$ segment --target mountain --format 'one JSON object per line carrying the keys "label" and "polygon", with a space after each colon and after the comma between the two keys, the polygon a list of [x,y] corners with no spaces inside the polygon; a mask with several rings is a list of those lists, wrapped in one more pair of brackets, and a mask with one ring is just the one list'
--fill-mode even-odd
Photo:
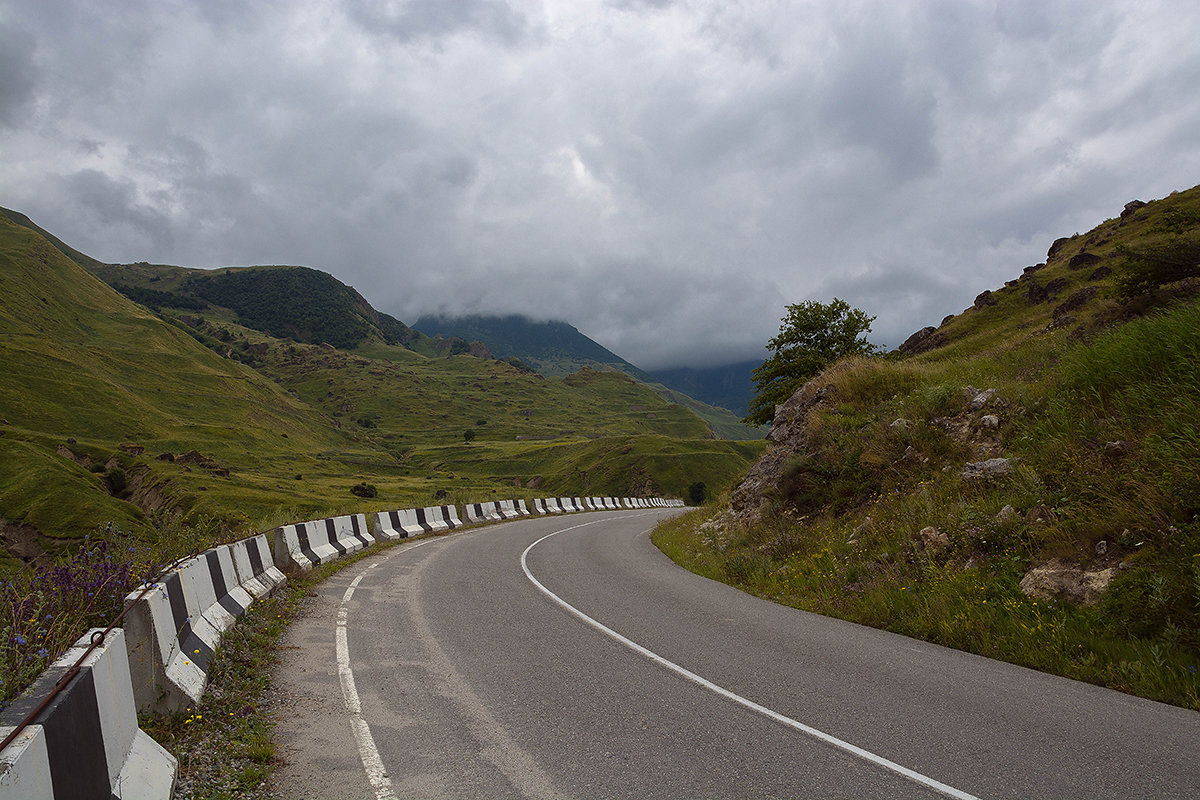
{"label": "mountain", "polygon": [[723,366],[707,368],[680,368],[652,371],[651,378],[655,381],[711,405],[728,409],[741,418],[747,413],[749,403],[755,392],[751,371],[761,365],[761,360],[739,362]]}
{"label": "mountain", "polygon": [[[740,417],[727,406],[692,394],[682,380],[672,384],[648,373],[600,345],[567,323],[562,321],[536,322],[520,315],[500,316],[471,315],[463,317],[422,317],[412,327],[430,336],[454,337],[455,341],[479,341],[496,357],[514,359],[545,376],[564,375],[580,369],[618,370],[647,384],[669,402],[684,405],[704,419],[719,437],[744,441],[762,439],[763,430],[742,423]],[[694,379],[691,384],[699,387],[702,382]],[[708,383],[714,384],[720,381],[714,377]]]}
{"label": "mountain", "polygon": [[[301,267],[260,267],[210,271],[151,264],[105,265],[47,236],[18,212],[0,212],[0,365],[0,569],[69,553],[87,534],[119,529],[149,546],[186,551],[220,538],[330,514],[481,500],[497,496],[684,494],[693,481],[724,487],[761,452],[762,443],[719,440],[709,422],[621,371],[586,369],[551,379],[506,362],[451,349],[374,310],[361,295],[325,273]],[[374,486],[378,494],[368,502],[350,492],[360,482]]]}
{"label": "mountain", "polygon": [[440,316],[422,316],[412,326],[426,335],[482,342],[496,356],[502,358],[516,358],[537,372],[550,377],[566,375],[585,367],[596,369],[617,369],[644,381],[649,380],[645,372],[578,331],[574,326],[562,321],[536,322],[519,315],[497,316],[474,315],[454,317]]}

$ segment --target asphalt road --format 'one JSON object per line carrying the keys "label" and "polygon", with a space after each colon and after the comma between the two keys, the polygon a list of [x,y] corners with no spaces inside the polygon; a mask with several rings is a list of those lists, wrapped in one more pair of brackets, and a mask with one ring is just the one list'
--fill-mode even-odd
{"label": "asphalt road", "polygon": [[406,544],[348,568],[319,589],[306,616],[291,627],[287,653],[274,679],[281,766],[274,789],[279,797],[314,798],[568,798],[1200,798],[1200,714],[771,604],[677,568],[649,542],[648,532],[667,509],[534,518]]}

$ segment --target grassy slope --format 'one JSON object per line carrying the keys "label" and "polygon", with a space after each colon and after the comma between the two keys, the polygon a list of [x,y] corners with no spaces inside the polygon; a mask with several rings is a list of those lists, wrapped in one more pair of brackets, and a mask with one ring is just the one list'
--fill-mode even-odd
{"label": "grassy slope", "polygon": [[[377,484],[383,494],[417,503],[434,503],[440,490],[460,501],[490,496],[493,491],[541,494],[578,493],[587,489],[606,494],[630,493],[624,487],[638,485],[630,476],[641,475],[645,490],[681,495],[695,479],[726,486],[762,449],[762,444],[708,439],[708,426],[684,407],[670,403],[622,373],[586,370],[557,380],[518,370],[505,363],[463,356],[429,359],[402,348],[372,343],[351,353],[272,340],[248,330],[221,325],[236,338],[223,345],[358,436],[395,455],[403,469],[393,481]],[[617,442],[644,441],[619,469],[595,470],[595,452],[611,450]],[[583,481],[580,476],[592,464],[592,477]],[[466,430],[475,434],[470,444],[463,439]]]}
{"label": "grassy slope", "polygon": [[[138,507],[110,496],[99,474],[87,468],[122,467],[130,477],[146,472],[134,486],[187,510],[232,516],[254,510],[254,495],[277,480],[309,465],[351,457],[359,447],[328,421],[249,368],[220,357],[121,296],[65,258],[42,237],[0,219],[0,355],[6,374],[0,390],[5,479],[0,485],[0,516],[32,526],[51,536],[74,536],[109,521],[146,528],[145,514]],[[155,460],[160,452],[180,453],[195,449],[232,471],[227,479],[198,467]],[[135,456],[117,449],[122,442],[141,445],[146,452]]]}
{"label": "grassy slope", "polygon": [[[1200,365],[1200,307],[1189,284],[1165,288],[1157,297],[1125,302],[1114,289],[1115,276],[1089,280],[1096,266],[1071,270],[1069,260],[1085,249],[1119,268],[1118,244],[1136,247],[1161,237],[1182,219],[1200,228],[1200,187],[1153,203],[1126,220],[1113,220],[1069,241],[1033,278],[1044,286],[1056,278],[1067,282],[1055,301],[1030,302],[1028,279],[992,293],[996,303],[967,311],[941,326],[947,345],[905,361],[862,360],[841,364],[815,380],[831,389],[832,400],[809,418],[807,454],[788,462],[762,522],[746,527],[721,518],[701,528],[696,519],[661,530],[655,538],[672,556],[696,570],[791,605],[841,617],[1194,708],[1200,708]],[[1092,570],[1116,568],[1115,578],[1097,605],[1030,598],[1018,586],[1027,569],[1058,557]],[[1014,473],[985,483],[960,477],[963,463],[997,455],[1018,459]],[[965,386],[997,389],[996,399],[982,410],[969,409]],[[1096,286],[1097,294],[1081,307],[1055,315],[1055,308],[1079,289]],[[931,525],[947,536],[945,550],[920,547],[916,534]],[[987,429],[982,417],[996,414],[1000,428]],[[1006,505],[1020,512],[1008,519],[999,514]]]}
{"label": "grassy slope", "polygon": [[[6,376],[0,391],[0,518],[38,532],[35,543],[54,556],[85,533],[110,522],[152,540],[168,521],[160,509],[182,512],[206,531],[263,529],[284,521],[343,511],[367,511],[430,503],[442,497],[476,500],[499,494],[525,496],[583,490],[611,495],[632,482],[621,472],[597,468],[594,454],[607,437],[645,441],[625,463],[650,489],[681,495],[696,474],[714,486],[727,485],[759,451],[730,442],[711,442],[705,422],[619,373],[586,372],[551,380],[496,362],[467,357],[430,358],[403,347],[367,341],[353,353],[283,341],[240,326],[219,311],[199,327],[165,320],[109,289],[27,225],[0,221],[0,354]],[[132,264],[133,283],[150,283],[166,291],[187,272]],[[193,449],[212,460],[209,465],[158,460],[159,453],[182,454]],[[366,502],[348,491],[362,480],[378,486],[379,496]],[[118,469],[127,477],[124,493],[110,492],[106,475]],[[475,431],[476,441],[464,445],[465,430]],[[581,483],[579,464],[594,477]],[[123,444],[145,448],[142,453],[128,453]],[[654,446],[668,449],[672,456],[654,454]]]}

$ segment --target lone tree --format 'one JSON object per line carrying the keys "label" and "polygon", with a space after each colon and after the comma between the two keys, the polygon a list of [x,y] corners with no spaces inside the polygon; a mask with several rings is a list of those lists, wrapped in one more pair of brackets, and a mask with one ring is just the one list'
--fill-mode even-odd
{"label": "lone tree", "polygon": [[853,355],[870,355],[877,352],[875,347],[865,339],[874,318],[835,297],[832,303],[825,304],[812,300],[788,306],[779,333],[766,345],[774,352],[752,374],[756,387],[756,394],[751,401],[744,422],[757,425],[771,423],[775,406],[785,401],[806,381],[840,358]]}

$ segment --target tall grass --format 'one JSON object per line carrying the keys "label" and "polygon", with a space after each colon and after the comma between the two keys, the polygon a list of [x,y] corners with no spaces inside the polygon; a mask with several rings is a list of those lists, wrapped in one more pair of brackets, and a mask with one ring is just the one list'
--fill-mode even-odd
{"label": "tall grass", "polygon": [[91,627],[107,627],[123,609],[128,593],[159,575],[163,568],[183,555],[213,544],[219,530],[203,520],[187,529],[177,524],[166,525],[163,538],[150,544],[110,526],[84,537],[78,547],[58,563],[29,566],[11,575],[0,584],[0,708],[29,686],[46,667],[61,655]]}

